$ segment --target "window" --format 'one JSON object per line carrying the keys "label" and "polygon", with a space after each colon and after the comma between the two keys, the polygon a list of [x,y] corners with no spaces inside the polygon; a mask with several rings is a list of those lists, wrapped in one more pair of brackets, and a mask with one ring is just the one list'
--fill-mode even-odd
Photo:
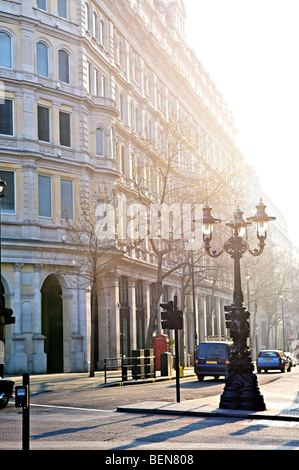
{"label": "window", "polygon": [[87,63],[87,79],[86,77],[87,83],[87,93],[91,94],[91,65],[88,61]]}
{"label": "window", "polygon": [[0,100],[0,134],[11,135],[13,135],[13,101],[8,99],[3,99],[5,100]]}
{"label": "window", "polygon": [[50,140],[50,133],[49,112],[49,108],[47,108],[42,106],[38,106],[37,110],[38,112],[38,140],[49,142]]}
{"label": "window", "polygon": [[73,220],[73,182],[69,180],[67,180],[61,179],[61,217],[62,219],[66,219]]}
{"label": "window", "polygon": [[99,71],[95,69],[94,72],[94,95],[98,96],[99,94]]}
{"label": "window", "polygon": [[70,120],[70,114],[63,112],[59,111],[59,119],[60,139],[60,144],[64,146],[70,147],[71,145],[71,141]]}
{"label": "window", "polygon": [[58,0],[58,15],[63,18],[67,18],[67,0]]}
{"label": "window", "polygon": [[121,92],[120,97],[120,116],[122,121],[125,121],[125,100],[123,95]]}
{"label": "window", "polygon": [[93,13],[93,26],[92,24],[93,31],[93,35],[96,39],[98,36],[98,18],[96,13],[94,11]]}
{"label": "window", "polygon": [[51,217],[52,213],[51,202],[51,178],[46,176],[39,175],[38,178],[38,197],[39,195],[38,202],[39,216],[44,217]]}
{"label": "window", "polygon": [[100,20],[99,25],[99,41],[102,46],[105,46],[105,24],[103,20]]}
{"label": "window", "polygon": [[121,144],[120,151],[120,169],[121,173],[125,174],[125,147],[122,145]]}
{"label": "window", "polygon": [[64,50],[59,50],[58,53],[58,62],[59,74],[59,78],[62,82],[69,83],[69,54]]}
{"label": "window", "polygon": [[107,204],[103,202],[98,202],[97,205],[96,210],[96,214],[98,227],[98,231],[101,232],[107,232]]}
{"label": "window", "polygon": [[1,179],[6,182],[7,186],[6,184],[4,191],[4,196],[1,200],[1,211],[5,213],[15,213],[15,173],[12,171],[0,170]]}
{"label": "window", "polygon": [[115,230],[116,232],[115,223],[115,210],[113,204],[108,202],[98,201],[95,209],[96,221],[96,233],[97,237],[103,237],[103,239],[107,239],[114,240],[115,238]]}
{"label": "window", "polygon": [[48,77],[48,48],[44,43],[40,42],[39,41],[36,45],[37,68],[37,74],[47,77]]}
{"label": "window", "polygon": [[90,29],[90,9],[88,4],[85,4],[85,27],[88,32]]}
{"label": "window", "polygon": [[0,32],[0,66],[7,67],[11,68],[12,66],[11,42],[11,38],[8,34],[4,32]]}
{"label": "window", "polygon": [[102,128],[98,128],[97,130],[96,128],[96,155],[104,155],[104,132]]}
{"label": "window", "polygon": [[38,8],[46,11],[47,7],[46,9],[46,0],[37,0],[37,6]]}
{"label": "window", "polygon": [[106,95],[106,77],[103,75],[101,75],[101,96],[105,97]]}

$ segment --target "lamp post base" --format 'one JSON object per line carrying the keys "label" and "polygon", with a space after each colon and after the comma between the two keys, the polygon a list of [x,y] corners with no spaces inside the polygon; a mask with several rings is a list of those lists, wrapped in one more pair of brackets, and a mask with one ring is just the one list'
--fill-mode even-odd
{"label": "lamp post base", "polygon": [[219,408],[226,409],[261,411],[265,411],[266,408],[263,397],[260,392],[257,382],[257,376],[252,372],[253,368],[253,364],[229,364],[226,377],[226,384],[224,388],[223,393],[220,398]]}

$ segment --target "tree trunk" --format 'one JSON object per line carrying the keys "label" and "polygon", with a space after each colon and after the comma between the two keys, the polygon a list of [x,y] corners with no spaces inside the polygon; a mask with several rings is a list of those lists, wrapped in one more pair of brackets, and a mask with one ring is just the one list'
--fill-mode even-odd
{"label": "tree trunk", "polygon": [[94,377],[95,367],[95,357],[94,359],[95,353],[95,326],[96,310],[97,306],[96,297],[97,293],[96,292],[95,283],[93,283],[91,295],[91,320],[90,341],[90,368],[89,377]]}
{"label": "tree trunk", "polygon": [[152,342],[154,330],[154,327],[157,316],[157,314],[159,307],[161,295],[163,294],[163,289],[162,266],[162,256],[158,256],[158,268],[156,286],[156,294],[154,299],[154,303],[152,309],[150,313],[150,317],[149,322],[146,339],[145,346],[146,349],[150,349],[152,346]]}

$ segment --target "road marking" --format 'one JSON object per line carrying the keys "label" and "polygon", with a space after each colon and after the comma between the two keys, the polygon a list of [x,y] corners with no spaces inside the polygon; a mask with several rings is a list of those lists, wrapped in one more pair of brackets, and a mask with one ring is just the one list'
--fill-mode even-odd
{"label": "road marking", "polygon": [[261,420],[256,420],[246,421],[240,424],[242,424],[243,425],[258,426],[271,427],[269,426],[278,427],[298,427],[299,423],[298,422],[290,421],[283,421],[272,419],[274,420],[268,419],[265,419]]}
{"label": "road marking", "polygon": [[105,412],[112,413],[116,410],[98,409],[91,409],[87,408],[71,407],[55,405],[50,405],[32,404],[31,402],[30,406],[40,407],[53,408],[67,409],[72,410],[86,411]]}

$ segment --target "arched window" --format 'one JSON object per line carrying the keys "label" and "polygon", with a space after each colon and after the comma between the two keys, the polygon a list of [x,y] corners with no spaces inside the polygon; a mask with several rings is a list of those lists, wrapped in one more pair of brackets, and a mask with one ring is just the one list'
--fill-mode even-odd
{"label": "arched window", "polygon": [[0,66],[12,68],[12,62],[11,41],[11,36],[4,32],[0,32]]}
{"label": "arched window", "polygon": [[48,48],[44,43],[40,42],[39,41],[36,45],[37,68],[37,74],[47,77],[48,77]]}
{"label": "arched window", "polygon": [[59,78],[62,82],[69,83],[69,54],[64,50],[59,50],[58,53],[58,62],[59,74]]}
{"label": "arched window", "polygon": [[105,22],[101,19],[99,23],[99,41],[101,45],[105,46],[106,40],[105,35],[106,37],[106,33]]}
{"label": "arched window", "polygon": [[104,132],[102,128],[97,128],[96,131],[96,155],[100,155],[103,156],[104,154]]}
{"label": "arched window", "polygon": [[86,2],[85,7],[85,29],[88,31],[90,31],[90,9],[88,4]]}
{"label": "arched window", "polygon": [[92,29],[93,29],[92,33],[95,38],[98,38],[98,17],[96,13],[97,12],[93,12],[93,20]]}

